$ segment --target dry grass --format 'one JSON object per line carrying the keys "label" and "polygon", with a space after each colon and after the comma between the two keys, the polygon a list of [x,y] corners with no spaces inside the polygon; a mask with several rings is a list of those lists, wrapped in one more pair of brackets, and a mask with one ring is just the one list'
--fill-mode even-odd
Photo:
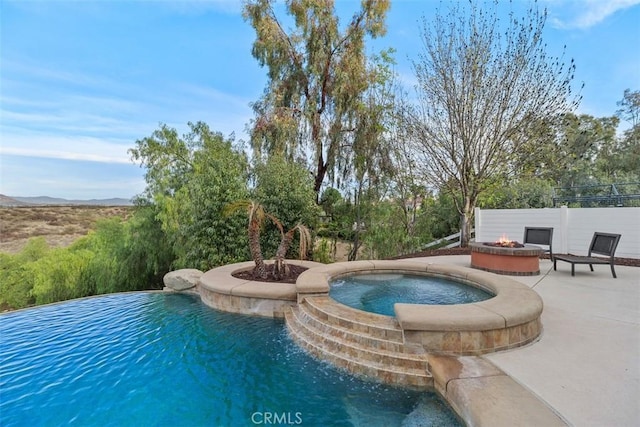
{"label": "dry grass", "polygon": [[0,207],[0,252],[17,253],[23,248],[29,238],[43,236],[49,245],[53,247],[63,247],[69,245],[79,238],[87,234],[95,225],[96,221],[115,216],[125,218],[131,213],[132,208],[125,206],[115,206],[111,207],[99,206],[30,206],[26,207]]}

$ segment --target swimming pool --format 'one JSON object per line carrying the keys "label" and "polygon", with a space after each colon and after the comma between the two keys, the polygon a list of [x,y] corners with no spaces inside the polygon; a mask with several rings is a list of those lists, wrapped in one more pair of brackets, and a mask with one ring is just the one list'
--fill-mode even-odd
{"label": "swimming pool", "polygon": [[332,281],[329,294],[335,300],[345,305],[361,310],[390,316],[394,316],[394,303],[442,305],[464,304],[482,301],[495,296],[481,289],[452,280],[438,277],[406,274],[377,273],[346,276]]}
{"label": "swimming pool", "polygon": [[131,293],[90,298],[0,315],[0,424],[7,426],[37,425],[54,426],[71,424],[130,426],[161,425],[202,426],[271,424],[353,426],[366,425],[461,425],[451,411],[436,395],[364,381],[336,369],[307,355],[290,340],[281,321],[219,312],[206,307],[197,296],[159,293]]}

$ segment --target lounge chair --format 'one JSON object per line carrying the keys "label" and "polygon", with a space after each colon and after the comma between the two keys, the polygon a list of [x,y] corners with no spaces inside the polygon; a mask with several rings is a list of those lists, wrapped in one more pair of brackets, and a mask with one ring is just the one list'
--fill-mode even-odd
{"label": "lounge chair", "polygon": [[554,260],[554,257],[552,249],[553,231],[553,227],[525,227],[523,242],[525,244],[543,245],[548,247],[544,252],[548,252],[552,261]]}
{"label": "lounge chair", "polygon": [[[556,261],[563,261],[571,263],[571,275],[575,276],[575,264],[589,264],[591,271],[594,271],[593,264],[609,264],[614,278],[617,278],[614,267],[614,255],[621,236],[620,234],[616,234],[595,232],[592,239],[587,256],[578,256],[567,254],[557,254],[553,256],[554,266],[554,270],[556,270]],[[607,258],[599,257],[593,257],[592,254],[604,255]]]}

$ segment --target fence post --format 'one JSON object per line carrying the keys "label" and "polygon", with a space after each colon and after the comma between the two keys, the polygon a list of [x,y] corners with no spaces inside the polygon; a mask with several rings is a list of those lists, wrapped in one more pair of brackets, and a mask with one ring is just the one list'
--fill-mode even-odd
{"label": "fence post", "polygon": [[560,247],[558,253],[569,253],[568,241],[569,231],[569,211],[568,206],[564,205],[560,207]]}
{"label": "fence post", "polygon": [[484,236],[481,223],[482,223],[481,218],[481,210],[478,206],[474,208],[475,226],[474,224],[475,232],[475,240],[476,242],[483,241]]}

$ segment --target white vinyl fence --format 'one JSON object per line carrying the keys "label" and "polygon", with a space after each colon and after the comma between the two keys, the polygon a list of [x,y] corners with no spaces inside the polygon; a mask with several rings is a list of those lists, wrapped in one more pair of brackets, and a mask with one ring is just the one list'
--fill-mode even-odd
{"label": "white vinyl fence", "polygon": [[495,241],[505,234],[510,240],[522,241],[525,227],[553,227],[553,253],[571,253],[577,255],[586,255],[594,232],[618,233],[622,235],[619,245],[616,252],[616,257],[635,258],[640,258],[640,207],[571,208],[563,206],[559,208],[529,209],[506,209],[482,210],[476,207],[475,214],[475,221],[476,241]]}

